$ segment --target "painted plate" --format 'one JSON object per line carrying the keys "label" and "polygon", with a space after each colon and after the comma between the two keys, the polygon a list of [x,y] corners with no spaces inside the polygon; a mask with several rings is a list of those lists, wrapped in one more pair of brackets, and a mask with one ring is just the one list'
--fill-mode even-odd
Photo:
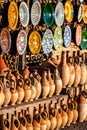
{"label": "painted plate", "polygon": [[39,1],[35,1],[32,6],[31,11],[31,21],[34,26],[38,25],[40,21],[41,17],[41,5]]}
{"label": "painted plate", "polygon": [[76,45],[79,46],[81,42],[82,31],[80,30],[82,30],[80,25],[78,25],[77,24],[75,37],[76,41]]}
{"label": "painted plate", "polygon": [[4,53],[8,53],[10,51],[11,45],[11,36],[9,30],[7,28],[3,28],[1,31],[1,40],[0,38],[1,42],[1,48]]}
{"label": "painted plate", "polygon": [[87,30],[84,30],[83,28],[82,33],[82,37],[80,47],[81,45],[81,49],[87,49]]}
{"label": "painted plate", "polygon": [[68,22],[72,22],[74,14],[73,6],[71,2],[72,1],[66,1],[64,10],[65,12],[65,17]]}
{"label": "painted plate", "polygon": [[87,23],[87,5],[83,5],[83,20],[86,25]]}
{"label": "painted plate", "polygon": [[54,42],[54,46],[55,50],[60,50],[63,44],[62,32],[62,28],[60,27],[56,27],[55,31],[54,32],[54,39],[53,37]]}
{"label": "painted plate", "polygon": [[29,21],[29,9],[26,3],[25,2],[21,2],[20,6],[19,7],[19,15],[20,21],[23,27],[26,27],[28,25]]}
{"label": "painted plate", "polygon": [[15,30],[18,23],[18,7],[16,3],[17,2],[12,1],[9,6],[8,11],[8,21],[9,25],[12,30]]}
{"label": "painted plate", "polygon": [[53,44],[54,44],[52,31],[49,29],[47,30],[46,30],[43,36],[42,43],[43,52],[46,54],[49,54],[52,50]]}
{"label": "painted plate", "polygon": [[54,8],[52,4],[53,3],[47,3],[44,8],[43,14],[44,20],[45,23],[48,27],[53,25],[55,19],[54,16],[54,12],[55,14]]}
{"label": "painted plate", "polygon": [[17,52],[20,54],[18,55],[23,55],[25,53],[27,45],[27,35],[25,31],[26,30],[20,30],[20,32],[18,34],[16,42]]}
{"label": "painted plate", "polygon": [[40,52],[41,48],[41,38],[40,34],[36,31],[34,31],[30,34],[29,39],[28,43],[29,47],[29,48],[32,54],[38,54]]}
{"label": "painted plate", "polygon": [[81,4],[78,10],[78,22],[80,23],[82,19],[83,11],[83,4]]}
{"label": "painted plate", "polygon": [[67,25],[64,30],[64,44],[67,49],[70,45],[71,43],[71,29],[69,25]]}
{"label": "painted plate", "polygon": [[62,26],[62,25],[64,21],[64,8],[62,2],[60,2],[56,5],[55,12],[55,22],[57,26]]}

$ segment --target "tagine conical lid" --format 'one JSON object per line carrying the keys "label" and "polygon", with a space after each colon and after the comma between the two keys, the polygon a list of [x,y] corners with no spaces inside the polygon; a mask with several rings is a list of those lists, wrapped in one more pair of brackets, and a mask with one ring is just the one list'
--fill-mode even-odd
{"label": "tagine conical lid", "polygon": [[2,57],[2,55],[0,55],[0,71],[7,71],[9,69],[6,65]]}

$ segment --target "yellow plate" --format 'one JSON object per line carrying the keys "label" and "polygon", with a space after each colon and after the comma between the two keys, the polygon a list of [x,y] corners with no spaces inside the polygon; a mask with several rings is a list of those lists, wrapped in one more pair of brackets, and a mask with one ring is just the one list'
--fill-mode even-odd
{"label": "yellow plate", "polygon": [[72,3],[70,2],[72,1],[66,1],[64,10],[65,14],[65,17],[68,22],[71,22],[73,19],[74,12]]}
{"label": "yellow plate", "polygon": [[36,31],[34,31],[30,34],[29,39],[28,43],[29,47],[29,48],[32,54],[38,54],[40,52],[41,48],[41,38],[40,34]]}
{"label": "yellow plate", "polygon": [[83,5],[83,17],[82,15],[84,23],[87,24],[87,5]]}
{"label": "yellow plate", "polygon": [[18,8],[16,2],[14,2],[14,1],[10,3],[8,10],[8,21],[9,25],[12,30],[15,30],[18,22]]}

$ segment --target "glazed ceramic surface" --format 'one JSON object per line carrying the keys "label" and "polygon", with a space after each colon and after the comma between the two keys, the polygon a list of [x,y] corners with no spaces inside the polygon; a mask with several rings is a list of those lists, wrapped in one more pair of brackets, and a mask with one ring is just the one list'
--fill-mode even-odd
{"label": "glazed ceramic surface", "polygon": [[84,2],[84,0],[80,0],[80,2]]}
{"label": "glazed ceramic surface", "polygon": [[38,54],[40,52],[41,48],[41,38],[40,34],[36,31],[34,31],[30,34],[29,39],[28,43],[29,47],[29,48],[32,54]]}
{"label": "glazed ceramic surface", "polygon": [[26,27],[28,25],[29,21],[29,9],[26,3],[25,2],[21,2],[20,6],[19,7],[19,15],[20,21],[23,27]]}
{"label": "glazed ceramic surface", "polygon": [[64,21],[64,8],[62,2],[58,2],[57,6],[56,4],[55,13],[55,22],[57,26],[62,26],[62,25]]}
{"label": "glazed ceramic surface", "polygon": [[56,50],[60,50],[63,44],[62,32],[62,28],[60,27],[56,27],[55,31],[54,32],[54,39],[53,37],[54,43],[54,47]]}
{"label": "glazed ceramic surface", "polygon": [[82,33],[82,37],[80,47],[81,45],[81,49],[86,49],[87,47],[87,30],[84,30],[83,28]]}
{"label": "glazed ceramic surface", "polygon": [[11,45],[11,36],[9,30],[7,28],[3,28],[1,31],[1,41],[0,45],[1,43],[1,48],[4,53],[8,53],[10,51]]}
{"label": "glazed ceramic surface", "polygon": [[16,2],[12,1],[9,6],[8,11],[8,21],[9,25],[12,30],[15,30],[18,23],[18,7]]}
{"label": "glazed ceramic surface", "polygon": [[21,30],[18,34],[16,44],[18,53],[20,54],[18,55],[23,55],[25,53],[27,45],[27,35],[25,31],[26,30]]}
{"label": "glazed ceramic surface", "polygon": [[83,20],[86,25],[87,23],[87,5],[83,5]]}
{"label": "glazed ceramic surface", "polygon": [[76,41],[76,45],[79,46],[81,42],[81,35],[82,37],[81,26],[79,25],[77,25],[76,30],[76,36],[75,34]]}
{"label": "glazed ceramic surface", "polygon": [[65,13],[65,17],[68,22],[71,22],[73,19],[74,13],[73,6],[71,2],[72,1],[67,0],[65,4],[65,10],[64,8]]}
{"label": "glazed ceramic surface", "polygon": [[35,1],[32,6],[31,11],[31,21],[34,26],[38,25],[41,18],[41,5],[39,1]]}
{"label": "glazed ceramic surface", "polygon": [[54,21],[54,11],[55,13],[54,8],[52,4],[53,3],[47,3],[44,8],[43,14],[44,20],[45,23],[48,27],[53,25]]}
{"label": "glazed ceramic surface", "polygon": [[82,18],[83,10],[83,4],[81,4],[78,10],[78,22],[81,22]]}
{"label": "glazed ceramic surface", "polygon": [[47,30],[46,30],[43,36],[42,43],[43,52],[46,54],[48,54],[52,51],[53,43],[54,45],[53,39],[53,35],[51,30],[49,29]]}
{"label": "glazed ceramic surface", "polygon": [[71,29],[69,25],[67,25],[64,30],[64,44],[66,48],[68,48],[71,42]]}

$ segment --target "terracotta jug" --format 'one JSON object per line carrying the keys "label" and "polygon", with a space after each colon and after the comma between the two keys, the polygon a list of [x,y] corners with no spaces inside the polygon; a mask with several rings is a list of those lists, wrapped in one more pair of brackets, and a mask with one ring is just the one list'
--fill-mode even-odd
{"label": "terracotta jug", "polygon": [[63,51],[62,56],[62,64],[61,71],[61,75],[63,86],[63,88],[66,88],[67,84],[68,85],[70,77],[70,72],[69,67],[66,61],[66,52]]}
{"label": "terracotta jug", "polygon": [[55,89],[55,84],[53,79],[52,78],[51,74],[50,69],[48,69],[47,76],[47,78],[49,82],[50,89],[49,93],[49,97],[52,97],[53,93],[54,95]]}
{"label": "terracotta jug", "polygon": [[31,96],[31,89],[30,85],[31,87],[30,79],[28,78],[26,78],[24,82],[24,102],[28,102],[30,100]]}
{"label": "terracotta jug", "polygon": [[85,54],[82,54],[82,62],[80,66],[81,70],[81,76],[80,83],[81,85],[85,84],[86,80],[86,75],[87,71],[86,73],[87,69],[86,71],[86,66],[84,62],[85,62]]}
{"label": "terracotta jug", "polygon": [[15,105],[18,99],[18,93],[16,89],[16,84],[15,80],[11,79],[11,90],[10,88],[11,92],[11,105]]}
{"label": "terracotta jug", "polygon": [[24,85],[22,79],[18,79],[17,81],[17,85],[18,97],[17,103],[20,104],[21,104],[22,100],[23,102],[24,96],[24,88],[23,90]]}
{"label": "terracotta jug", "polygon": [[51,130],[54,130],[56,128],[57,124],[57,120],[55,114],[55,107],[54,109],[53,104],[50,104],[49,113],[49,118],[51,122]]}
{"label": "terracotta jug", "polygon": [[27,66],[26,65],[23,71],[23,77],[24,79],[29,78],[30,72],[29,71],[29,67]]}
{"label": "terracotta jug", "polygon": [[20,125],[18,130],[27,130],[26,127],[26,119],[22,114],[22,112],[20,112],[19,115],[19,119]]}
{"label": "terracotta jug", "polygon": [[0,79],[0,107],[4,104],[5,98],[4,92],[3,91],[4,85],[2,81]]}
{"label": "terracotta jug", "polygon": [[35,83],[36,91],[36,95],[35,99],[38,99],[39,98],[41,94],[42,88],[40,80],[36,79],[35,78]]}
{"label": "terracotta jug", "polygon": [[2,130],[10,130],[10,124],[8,118],[7,120],[5,115],[3,115],[2,124]]}
{"label": "terracotta jug", "polygon": [[32,118],[28,110],[27,109],[25,113],[26,123],[26,130],[33,130],[32,119]]}
{"label": "terracotta jug", "polygon": [[61,93],[62,89],[63,85],[62,87],[62,81],[60,76],[59,75],[58,69],[55,69],[54,72],[54,77],[55,89],[55,94],[58,95]]}
{"label": "terracotta jug", "polygon": [[78,113],[77,106],[77,102],[75,100],[71,102],[74,104],[73,115],[73,119],[72,123],[75,124],[77,122],[78,118]]}
{"label": "terracotta jug", "polygon": [[10,85],[10,81],[6,79],[4,79],[4,91],[5,97],[4,104],[3,104],[5,107],[9,104],[11,100],[11,96]]}
{"label": "terracotta jug", "polygon": [[11,124],[11,130],[18,130],[20,125],[20,124],[19,120],[14,116],[16,115],[12,115]]}
{"label": "terracotta jug", "polygon": [[42,74],[41,82],[42,88],[42,97],[45,98],[47,97],[50,91],[49,81],[47,79],[47,72],[45,70]]}
{"label": "terracotta jug", "polygon": [[40,115],[37,109],[34,110],[33,125],[33,130],[40,130]]}

